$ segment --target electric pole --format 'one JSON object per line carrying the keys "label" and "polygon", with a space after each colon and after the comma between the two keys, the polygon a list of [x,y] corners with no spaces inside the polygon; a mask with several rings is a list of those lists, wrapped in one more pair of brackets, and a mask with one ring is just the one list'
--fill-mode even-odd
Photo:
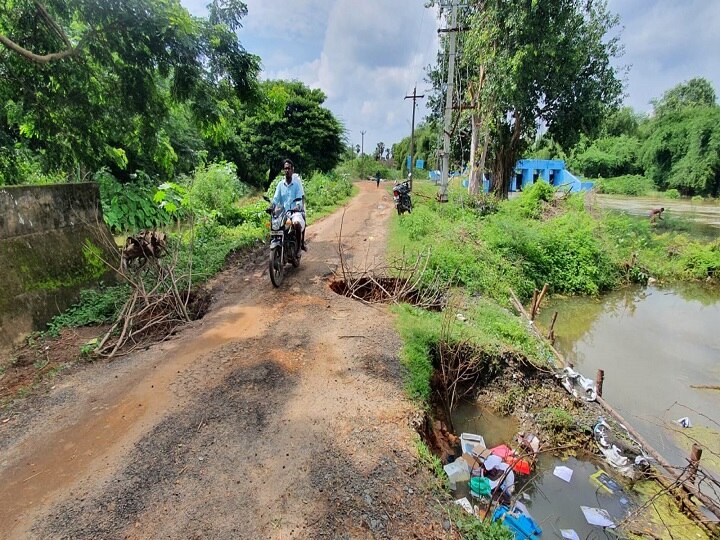
{"label": "electric pole", "polygon": [[361,151],[360,155],[363,156],[364,154],[364,136],[366,132],[367,131],[361,131]]}
{"label": "electric pole", "polygon": [[405,96],[404,100],[405,99],[413,99],[411,132],[410,151],[409,150],[410,158],[410,163],[408,168],[410,176],[410,190],[412,190],[413,177],[412,176],[414,164],[414,124],[415,118],[416,100],[424,97],[424,95],[417,95],[415,85],[412,95]]}
{"label": "electric pole", "polygon": [[443,131],[443,145],[442,164],[440,188],[438,194],[438,201],[443,202],[448,202],[448,186],[450,155],[450,138],[452,118],[454,85],[455,58],[456,52],[457,22],[457,0],[453,0],[450,23],[448,71],[446,98]]}

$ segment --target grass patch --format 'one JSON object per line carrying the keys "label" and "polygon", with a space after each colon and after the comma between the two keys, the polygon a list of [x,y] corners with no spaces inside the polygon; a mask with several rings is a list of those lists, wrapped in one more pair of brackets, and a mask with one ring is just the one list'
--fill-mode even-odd
{"label": "grass patch", "polygon": [[646,177],[641,175],[625,175],[623,176],[608,178],[601,178],[595,181],[595,187],[599,193],[617,195],[644,196],[649,194],[655,187],[652,179]]}
{"label": "grass patch", "polygon": [[642,504],[653,499],[652,503],[638,516],[624,528],[629,533],[628,537],[634,539],[646,538],[651,535],[655,538],[670,540],[674,538],[707,538],[705,532],[689,518],[679,510],[677,503],[668,493],[662,494],[663,488],[653,481],[643,481],[635,484],[634,492],[640,495]]}
{"label": "grass patch", "polygon": [[[538,365],[547,366],[548,352],[529,332],[518,318],[504,308],[489,300],[474,298],[463,298],[459,291],[447,313],[429,312],[406,304],[393,308],[398,315],[397,326],[404,343],[402,354],[402,363],[407,368],[406,390],[411,398],[427,405],[431,396],[431,380],[433,372],[432,354],[440,341],[450,338],[458,342],[463,342],[487,355],[488,359],[499,358],[505,355],[521,356]],[[450,317],[449,325],[444,323],[444,317]],[[460,313],[464,321],[458,319],[455,313]],[[493,366],[488,367],[493,371]]]}
{"label": "grass patch", "polygon": [[448,488],[448,479],[443,468],[441,460],[433,454],[426,444],[418,437],[416,437],[415,446],[420,463],[432,472],[437,482],[437,486],[443,490]]}

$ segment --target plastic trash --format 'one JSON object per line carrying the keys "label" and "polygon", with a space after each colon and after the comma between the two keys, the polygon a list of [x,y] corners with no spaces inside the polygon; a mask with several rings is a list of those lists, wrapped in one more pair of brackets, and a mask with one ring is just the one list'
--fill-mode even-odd
{"label": "plastic trash", "polygon": [[527,540],[534,537],[538,537],[542,535],[542,530],[536,522],[528,515],[512,513],[506,506],[499,506],[493,514],[493,521],[501,521],[514,535],[517,540]]}
{"label": "plastic trash", "polygon": [[502,460],[513,468],[513,471],[523,474],[530,474],[531,470],[531,465],[527,460],[518,458],[515,451],[510,448],[506,445],[500,445],[491,449],[491,453],[502,458]]}
{"label": "plastic trash", "polygon": [[480,435],[469,433],[462,433],[460,437],[461,443],[462,452],[466,454],[473,454],[473,451],[476,445],[480,444],[482,447],[486,447],[485,443],[484,438]]}
{"label": "plastic trash", "polygon": [[560,532],[562,536],[563,539],[568,540],[580,540],[580,538],[575,530],[571,529],[561,529]]}
{"label": "plastic trash", "polygon": [[468,513],[472,515],[474,514],[472,505],[466,497],[456,500],[455,503],[460,506]]}
{"label": "plastic trash", "polygon": [[447,475],[450,483],[450,488],[454,491],[458,482],[464,482],[470,480],[470,469],[466,461],[462,458],[458,458],[454,462],[446,464],[443,468]]}
{"label": "plastic trash", "polygon": [[587,522],[592,525],[596,525],[602,527],[615,528],[615,524],[606,510],[600,508],[596,508],[581,506],[581,509]]}
{"label": "plastic trash", "polygon": [[570,468],[565,466],[556,466],[553,472],[554,476],[555,476],[569,483],[571,480],[574,471]]}
{"label": "plastic trash", "polygon": [[603,489],[609,494],[613,494],[622,492],[622,487],[614,480],[610,477],[608,473],[601,469],[589,477],[591,482],[596,486]]}
{"label": "plastic trash", "polygon": [[[579,373],[569,367],[566,367],[556,375],[561,381],[563,387],[572,395],[577,398],[581,398],[587,401],[595,401],[597,396],[596,388],[594,381],[583,376]],[[582,389],[582,393],[577,390],[576,386],[578,386]]]}
{"label": "plastic trash", "polygon": [[688,428],[692,427],[692,423],[689,417],[683,417],[677,420],[678,425],[679,424],[684,428]]}
{"label": "plastic trash", "polygon": [[480,498],[481,497],[489,497],[492,490],[490,480],[486,477],[476,477],[471,477],[469,484],[472,496]]}

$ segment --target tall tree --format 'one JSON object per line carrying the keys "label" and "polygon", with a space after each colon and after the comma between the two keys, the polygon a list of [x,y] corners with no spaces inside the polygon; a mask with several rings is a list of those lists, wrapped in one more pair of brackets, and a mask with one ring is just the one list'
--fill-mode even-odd
{"label": "tall tree", "polygon": [[39,157],[45,170],[91,170],[107,165],[120,174],[141,166],[169,177],[178,158],[171,144],[168,121],[173,103],[187,103],[194,122],[206,130],[222,121],[221,94],[227,85],[237,97],[250,98],[254,93],[260,60],[242,49],[236,34],[241,17],[246,13],[245,4],[236,0],[215,0],[209,5],[209,18],[193,18],[178,0],[49,0],[45,3],[27,0],[5,0],[5,10],[0,11],[0,33],[5,48],[0,50],[0,102],[5,104],[7,113],[0,121],[1,138],[13,143],[0,148],[0,166],[13,161],[12,153],[19,147],[29,149]]}
{"label": "tall tree", "polygon": [[717,96],[714,88],[708,80],[703,78],[694,78],[684,83],[679,84],[666,92],[660,99],[652,101],[656,115],[661,116],[678,111],[687,107],[711,107],[717,105]]}
{"label": "tall tree", "polygon": [[249,112],[242,123],[241,134],[249,161],[262,166],[262,170],[251,171],[250,183],[267,186],[280,173],[282,161],[285,157],[292,159],[297,169],[306,173],[313,171],[330,171],[340,162],[345,146],[344,127],[323,104],[326,98],[320,89],[311,89],[297,81],[276,81],[262,82],[261,89],[263,100],[261,106]]}
{"label": "tall tree", "polygon": [[544,124],[550,136],[565,149],[577,141],[579,133],[596,131],[607,108],[617,104],[623,86],[609,60],[620,53],[618,38],[607,36],[619,20],[610,14],[604,1],[560,0],[482,0],[472,18],[467,43],[467,55],[476,61],[485,78],[478,90],[480,112],[490,135],[488,154],[492,162],[492,189],[501,196],[507,197],[511,173],[520,152],[526,148],[540,124]]}
{"label": "tall tree", "polygon": [[384,153],[385,149],[385,144],[382,142],[378,142],[374,153],[374,158],[375,160],[379,160],[383,158]]}

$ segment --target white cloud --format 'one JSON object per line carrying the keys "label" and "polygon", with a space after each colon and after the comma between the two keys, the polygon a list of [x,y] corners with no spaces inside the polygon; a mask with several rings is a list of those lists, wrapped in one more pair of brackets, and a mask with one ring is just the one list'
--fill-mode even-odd
{"label": "white cloud", "polygon": [[[390,145],[410,133],[411,101],[403,99],[417,83],[419,93],[426,93],[423,67],[434,62],[438,44],[435,13],[423,7],[423,0],[247,0],[249,12],[239,37],[247,50],[261,56],[264,77],[300,80],[313,87],[320,87],[328,96],[327,106],[345,123],[350,143],[360,144],[360,131],[366,131],[365,150],[372,149],[380,140]],[[609,0],[610,9],[619,13],[625,28],[622,39],[627,52],[618,65],[630,65],[626,103],[641,111],[650,110],[649,101],[677,84],[697,76],[708,78],[720,94],[720,64],[717,60],[720,42],[720,0]],[[195,15],[203,15],[208,0],[181,0]],[[425,108],[421,102],[416,117],[418,121],[425,115]]]}
{"label": "white cloud", "polygon": [[620,63],[630,65],[626,103],[639,111],[648,112],[651,108],[649,102],[674,86],[695,77],[704,77],[714,84],[716,91],[720,93],[720,64],[717,60],[717,53],[720,48],[720,2],[713,0],[656,0],[652,2],[639,2],[628,0],[612,0],[609,5],[610,9],[621,14],[621,23],[625,28],[621,38],[627,52]]}
{"label": "white cloud", "polygon": [[[424,8],[421,2],[410,0],[389,2],[382,0],[367,0],[361,3],[350,0],[337,0],[330,14],[318,73],[318,86],[328,94],[328,106],[342,118],[348,130],[349,143],[358,144],[361,140],[360,131],[366,131],[365,151],[372,151],[379,140],[390,146],[410,133],[411,104],[403,99],[417,83],[422,94],[424,73],[423,68],[433,60],[437,47],[436,21],[433,12]],[[421,109],[418,120],[424,115]]]}

